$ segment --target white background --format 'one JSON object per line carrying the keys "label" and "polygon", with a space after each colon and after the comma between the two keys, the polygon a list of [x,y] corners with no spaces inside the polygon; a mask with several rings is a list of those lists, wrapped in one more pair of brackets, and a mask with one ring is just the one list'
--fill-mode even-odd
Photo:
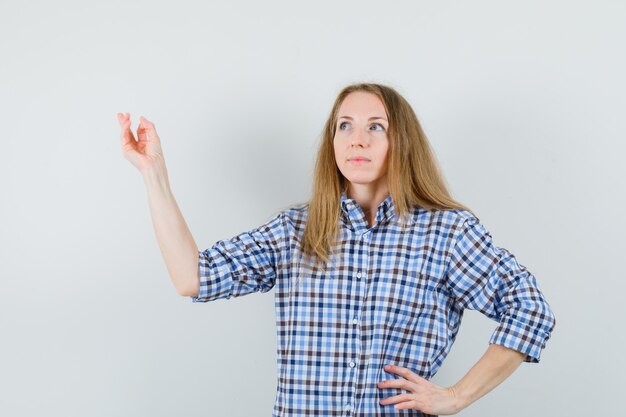
{"label": "white background", "polygon": [[[624,370],[624,200],[626,5],[621,1],[370,1],[296,2],[292,1],[168,2],[140,1],[1,1],[0,11],[0,416],[270,416],[275,396],[276,348],[274,292],[197,305],[178,295],[170,281],[154,235],[143,181],[138,171],[122,157],[116,112],[131,112],[134,131],[140,114],[155,122],[162,142],[174,194],[200,249],[263,223],[276,211],[310,196],[314,157],[323,125],[338,90],[352,81],[372,81],[394,86],[413,106],[433,146],[454,197],[476,212],[498,245],[509,249],[536,277],[558,320],[539,364],[524,364],[497,388],[459,414],[463,416],[618,415]],[[455,384],[483,354],[496,322],[468,310],[453,350],[434,381],[443,385]]]}

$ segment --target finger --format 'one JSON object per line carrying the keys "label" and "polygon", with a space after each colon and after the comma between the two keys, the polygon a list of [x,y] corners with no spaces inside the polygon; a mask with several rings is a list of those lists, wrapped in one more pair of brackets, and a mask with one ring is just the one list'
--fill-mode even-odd
{"label": "finger", "polygon": [[400,402],[394,406],[394,409],[416,409],[416,403],[414,400],[410,400],[408,401]]}
{"label": "finger", "polygon": [[384,370],[388,372],[400,375],[405,375],[408,370],[407,368],[395,365],[384,365]]}
{"label": "finger", "polygon": [[148,140],[146,136],[146,130],[144,125],[140,122],[140,123],[137,129],[137,138],[139,142],[147,142]]}
{"label": "finger", "polygon": [[131,130],[130,129],[131,122],[129,117],[127,116],[126,120],[121,124],[121,134],[120,136],[122,145],[127,146],[125,145],[130,145],[132,146],[136,141]]}
{"label": "finger", "polygon": [[147,141],[153,143],[158,143],[161,141],[160,140],[156,131],[154,123],[150,122],[149,120],[142,116],[140,116],[140,122],[143,127],[145,130]]}
{"label": "finger", "polygon": [[393,365],[387,365],[384,367],[385,371],[399,375],[410,381],[415,382],[419,379],[424,379],[418,375],[407,368],[399,366]]}
{"label": "finger", "polygon": [[118,112],[117,115],[118,122],[121,126],[124,122],[124,121],[128,119],[130,115],[127,113],[123,114],[125,113]]}
{"label": "finger", "polygon": [[379,382],[377,385],[378,388],[402,388],[408,390],[412,387],[411,383],[405,379],[401,378],[397,379],[389,380]]}
{"label": "finger", "polygon": [[385,398],[379,401],[381,405],[386,405],[395,404],[407,401],[409,401],[413,400],[412,394],[406,393],[402,394],[401,394],[390,397]]}

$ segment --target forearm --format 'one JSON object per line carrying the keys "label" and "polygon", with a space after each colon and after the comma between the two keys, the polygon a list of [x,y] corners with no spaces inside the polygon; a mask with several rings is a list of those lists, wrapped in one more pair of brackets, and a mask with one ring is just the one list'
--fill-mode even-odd
{"label": "forearm", "polygon": [[525,355],[517,351],[495,344],[490,344],[486,352],[476,364],[468,371],[466,375],[451,388],[454,392],[456,397],[460,400],[460,409],[465,408],[489,392],[498,385],[517,369],[524,359]]}
{"label": "forearm", "polygon": [[147,191],[149,205],[153,224],[159,246],[171,280],[179,294],[186,296],[197,294],[198,278],[198,247],[178,207],[170,187],[166,168],[164,164],[162,166],[142,172]]}

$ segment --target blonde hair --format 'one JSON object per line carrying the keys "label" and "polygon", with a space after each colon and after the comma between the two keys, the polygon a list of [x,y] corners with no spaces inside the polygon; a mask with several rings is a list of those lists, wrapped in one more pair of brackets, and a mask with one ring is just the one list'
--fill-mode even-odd
{"label": "blonde hair", "polygon": [[452,209],[471,210],[451,197],[428,140],[411,106],[399,93],[389,86],[372,83],[356,83],[345,87],[339,92],[323,130],[315,165],[312,196],[309,202],[308,215],[303,238],[303,251],[306,256],[328,263],[332,247],[338,237],[339,228],[341,192],[347,189],[348,182],[341,173],[336,163],[333,144],[339,108],[348,94],[357,91],[372,93],[380,98],[385,108],[388,118],[388,126],[387,136],[389,143],[387,180],[389,189],[397,215],[402,219],[411,214],[410,210],[415,204],[430,211]]}

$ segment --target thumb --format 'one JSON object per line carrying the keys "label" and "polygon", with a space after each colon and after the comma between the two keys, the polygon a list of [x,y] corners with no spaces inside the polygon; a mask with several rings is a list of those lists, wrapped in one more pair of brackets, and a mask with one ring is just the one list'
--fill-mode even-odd
{"label": "thumb", "polygon": [[160,141],[155,128],[154,124],[144,117],[140,115],[140,123],[141,125],[144,129],[149,143],[158,144],[160,143]]}

